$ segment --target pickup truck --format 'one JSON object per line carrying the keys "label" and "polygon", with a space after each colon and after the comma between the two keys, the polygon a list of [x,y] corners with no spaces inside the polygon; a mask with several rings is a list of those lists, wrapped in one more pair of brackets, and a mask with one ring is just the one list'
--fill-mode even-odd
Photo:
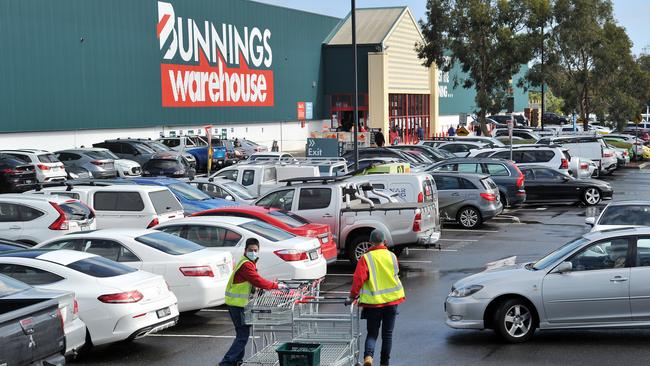
{"label": "pickup truck", "polygon": [[411,246],[430,246],[435,244],[440,237],[441,226],[438,213],[437,200],[417,203],[389,203],[375,204],[369,195],[386,196],[375,189],[367,182],[349,182],[346,177],[316,177],[314,178],[300,178],[285,180],[286,186],[274,189],[254,202],[256,206],[272,207],[293,212],[312,222],[329,225],[340,254],[344,252],[353,263],[371,247],[369,240],[372,229],[380,229],[384,231],[389,246],[398,256],[404,248]]}
{"label": "pickup truck", "polygon": [[[184,151],[192,155],[196,160],[197,170],[202,171],[207,170],[208,150],[207,142],[199,136],[182,136],[178,137],[164,137],[157,140],[172,149],[178,151]],[[212,148],[213,153],[212,158],[212,170],[217,170],[226,165],[227,158],[226,147],[213,145]]]}
{"label": "pickup truck", "polygon": [[20,366],[25,365],[65,365],[65,341],[62,315],[59,309],[59,297],[68,294],[64,292],[54,292],[35,289],[21,282],[5,276],[0,276],[0,365]]}

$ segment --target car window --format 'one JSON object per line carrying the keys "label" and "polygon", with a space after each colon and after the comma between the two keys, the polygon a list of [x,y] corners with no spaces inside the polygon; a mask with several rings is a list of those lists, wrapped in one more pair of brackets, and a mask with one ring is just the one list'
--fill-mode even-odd
{"label": "car window", "polygon": [[205,183],[189,182],[189,184],[197,188],[206,193],[213,198],[224,198],[228,195],[227,194],[223,189],[215,184],[209,183]]}
{"label": "car window", "polygon": [[[508,151],[501,151],[494,154],[490,156],[494,158],[506,159],[510,159],[510,152]],[[517,161],[515,157],[517,153],[518,152],[513,152],[513,160]],[[480,153],[482,154],[478,154],[477,157],[483,157],[478,155],[482,155],[484,153]]]}
{"label": "car window", "polygon": [[535,173],[535,176],[537,180],[551,180],[555,181],[556,180],[560,180],[561,177],[558,175],[553,171],[549,169],[534,169]]}
{"label": "car window", "polygon": [[155,233],[146,234],[135,238],[135,240],[152,248],[171,255],[181,255],[191,253],[205,248],[198,244],[180,237],[163,232],[153,232]]}
{"label": "car window", "polygon": [[637,251],[636,258],[636,267],[643,267],[650,266],[650,237],[639,237],[637,240],[636,253]]}
{"label": "car window", "polygon": [[0,203],[0,222],[16,222],[20,221],[20,212],[19,205],[8,203]]}
{"label": "car window", "polygon": [[288,190],[285,190],[273,192],[262,198],[255,204],[258,206],[267,207],[271,207],[285,210],[290,211],[292,207],[294,192],[293,188]]}
{"label": "car window", "polygon": [[80,195],[78,193],[68,192],[51,192],[51,195],[61,196],[62,197],[66,197],[74,199],[80,199]]}
{"label": "car window", "polygon": [[138,192],[95,192],[94,197],[94,206],[95,210],[104,211],[140,211],[144,210],[144,203],[141,196]]}
{"label": "car window", "polygon": [[[492,153],[493,155],[493,151],[488,151],[486,152],[482,152],[478,154],[475,155],[476,158],[489,157]],[[507,158],[509,159],[509,154]]]}
{"label": "car window", "polygon": [[526,169],[521,171],[525,174],[524,175],[526,180],[535,180],[535,176],[533,170],[531,169]]}
{"label": "car window", "polygon": [[256,197],[252,195],[243,187],[243,186],[236,182],[232,182],[228,181],[224,182],[224,186],[228,189],[233,192],[238,196],[243,199],[253,199]]}
{"label": "car window", "polygon": [[[264,170],[263,182],[275,182],[277,178],[277,174],[276,169],[275,167],[266,167]],[[243,172],[246,173],[246,172],[247,171]],[[246,175],[243,176],[246,177]]]}
{"label": "car window", "polygon": [[434,168],[435,171],[456,171],[457,169],[457,164],[443,164],[445,165],[441,165]]}
{"label": "car window", "polygon": [[103,278],[119,276],[137,271],[137,270],[120,263],[98,256],[99,257],[92,257],[73,262],[67,265],[66,267],[93,277]]}
{"label": "car window", "polygon": [[576,254],[572,256],[569,260],[572,264],[572,271],[583,271],[607,269],[620,268],[625,268],[627,265],[627,261],[629,242],[629,238],[613,238],[615,239],[606,240],[594,243],[586,247]]}
{"label": "car window", "polygon": [[460,183],[461,185],[460,189],[477,189],[476,185],[470,181],[466,179],[462,178],[459,178]]}
{"label": "car window", "polygon": [[288,211],[274,210],[268,211],[268,215],[273,217],[281,221],[285,224],[291,227],[295,228],[303,226],[309,224],[309,221],[299,216]]}
{"label": "car window", "polygon": [[294,235],[264,222],[258,221],[250,221],[239,226],[260,236],[270,241],[275,242],[292,239],[296,236]]}
{"label": "car window", "polygon": [[18,206],[20,217],[20,221],[31,221],[35,219],[44,215],[44,213],[40,211],[33,208],[26,206],[20,205]]}
{"label": "car window", "polygon": [[49,154],[41,154],[37,156],[38,160],[42,163],[58,163],[60,162],[57,157],[53,154],[51,153],[47,153]]}
{"label": "car window", "polygon": [[321,209],[329,207],[331,200],[332,194],[332,190],[329,188],[302,188],[300,191],[299,205],[298,210],[304,210]]}
{"label": "car window", "polygon": [[182,211],[183,208],[176,198],[167,188],[163,190],[150,192],[148,194],[151,201],[157,214],[162,214],[171,212]]}
{"label": "car window", "polygon": [[63,280],[64,278],[56,274],[41,269],[28,266],[9,264],[2,264],[0,267],[0,273],[8,276],[32,286],[37,285],[45,285],[54,283]]}
{"label": "car window", "polygon": [[459,189],[461,188],[461,184],[458,179],[459,178],[454,177],[440,176],[433,176],[434,180],[439,191],[440,190],[454,190]]}
{"label": "car window", "polygon": [[219,177],[222,177],[229,180],[237,181],[238,175],[238,170],[234,169],[230,170],[221,171],[215,176]]}
{"label": "car window", "polygon": [[24,291],[29,289],[31,287],[24,283],[7,276],[0,275],[0,298]]}
{"label": "car window", "polygon": [[238,244],[242,237],[240,234],[222,227],[214,226],[191,225],[187,227],[186,238],[191,241],[202,245],[206,247],[233,247]]}
{"label": "car window", "polygon": [[81,248],[82,251],[97,255],[118,262],[128,262],[139,261],[139,258],[135,254],[119,243],[111,240],[101,239],[85,239]]}
{"label": "car window", "polygon": [[385,185],[380,183],[372,183],[372,187],[375,189],[385,189]]}
{"label": "car window", "polygon": [[61,239],[44,245],[39,248],[46,249],[59,249],[78,250],[78,251],[82,250],[81,245],[84,239]]}
{"label": "car window", "polygon": [[515,153],[513,153],[513,157],[516,162],[521,163],[533,163],[538,162],[536,154],[536,152],[532,151],[519,151]]}
{"label": "car window", "polygon": [[495,164],[489,163],[491,164],[486,164],[487,172],[489,175],[494,176],[508,176],[510,175],[508,169],[502,164]]}
{"label": "car window", "polygon": [[650,205],[624,205],[622,206],[608,206],[602,213],[598,222],[598,225],[623,225],[646,226],[650,225]]}
{"label": "car window", "polygon": [[481,173],[480,169],[478,164],[474,163],[459,163],[458,165],[458,169],[456,169],[460,172],[477,173]]}
{"label": "car window", "polygon": [[160,140],[163,144],[169,147],[176,147],[180,145],[180,140],[176,139],[162,139],[164,140]]}
{"label": "car window", "polygon": [[26,155],[14,153],[7,153],[7,154],[12,156],[19,160],[20,161],[26,163],[32,163],[31,159]]}
{"label": "car window", "polygon": [[547,162],[551,160],[552,160],[555,155],[553,151],[545,150],[534,151],[534,156],[535,162]]}
{"label": "car window", "polygon": [[249,186],[253,184],[254,183],[254,179],[255,171],[253,170],[244,170],[243,172],[241,184],[244,186]]}
{"label": "car window", "polygon": [[77,201],[71,201],[59,204],[60,209],[63,211],[67,220],[80,221],[87,220],[95,217],[94,212],[86,205],[81,202]]}
{"label": "car window", "polygon": [[180,183],[174,183],[167,186],[175,195],[187,200],[196,201],[209,200],[210,196],[205,193],[197,188],[187,183],[182,182]]}

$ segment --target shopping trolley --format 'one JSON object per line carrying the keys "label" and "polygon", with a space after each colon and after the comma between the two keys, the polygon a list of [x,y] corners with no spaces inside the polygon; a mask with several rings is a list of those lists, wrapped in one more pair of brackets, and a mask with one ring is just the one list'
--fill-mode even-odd
{"label": "shopping trolley", "polygon": [[347,298],[332,298],[316,296],[305,296],[293,303],[291,314],[290,337],[282,339],[277,338],[253,354],[249,359],[243,363],[247,366],[275,366],[279,365],[276,349],[284,342],[312,344],[320,344],[320,366],[345,366],[356,365],[359,357],[359,339],[360,335],[359,320],[359,309],[356,303],[347,306]]}

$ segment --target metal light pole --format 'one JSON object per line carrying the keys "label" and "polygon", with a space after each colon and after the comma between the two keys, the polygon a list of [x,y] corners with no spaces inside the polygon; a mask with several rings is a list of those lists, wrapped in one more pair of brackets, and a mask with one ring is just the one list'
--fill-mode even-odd
{"label": "metal light pole", "polygon": [[541,92],[541,110],[540,114],[541,120],[541,127],[543,131],[544,129],[544,122],[543,117],[545,109],[545,85],[544,62],[544,39],[545,41],[544,32],[544,24],[542,24],[542,33],[541,56],[541,75],[542,79]]}
{"label": "metal light pole", "polygon": [[356,31],[356,14],[355,0],[351,0],[351,15],[352,37],[352,43],[354,59],[354,126],[353,130],[354,154],[355,156],[354,169],[356,172],[359,168],[358,134],[359,125],[358,124],[358,85],[357,70],[358,72],[357,63],[357,54]]}

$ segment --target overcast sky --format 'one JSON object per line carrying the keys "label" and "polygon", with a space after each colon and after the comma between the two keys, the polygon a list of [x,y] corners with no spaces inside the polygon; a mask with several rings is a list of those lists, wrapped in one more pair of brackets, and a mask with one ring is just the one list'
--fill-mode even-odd
{"label": "overcast sky", "polygon": [[[626,28],[629,35],[634,44],[633,49],[633,53],[639,55],[644,47],[650,47],[650,32],[648,29],[648,23],[650,23],[650,0],[613,0],[615,16],[619,23]],[[343,18],[350,10],[350,0],[255,0],[256,1],[319,13]],[[356,8],[371,7],[399,6],[408,5],[416,18],[418,20],[424,17],[426,0],[356,0]],[[646,51],[650,54],[650,48]]]}

